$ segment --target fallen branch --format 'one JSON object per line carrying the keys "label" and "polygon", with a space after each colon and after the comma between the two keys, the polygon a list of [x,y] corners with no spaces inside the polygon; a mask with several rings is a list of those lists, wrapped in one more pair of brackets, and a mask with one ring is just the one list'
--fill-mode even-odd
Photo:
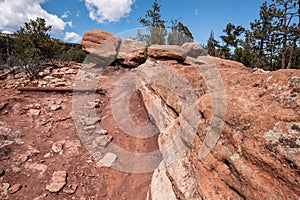
{"label": "fallen branch", "polygon": [[106,94],[106,91],[102,89],[81,88],[80,89],[74,88],[58,87],[20,87],[19,86],[18,91],[24,91],[41,92],[57,92],[68,93],[66,92],[73,93],[98,93],[104,95]]}

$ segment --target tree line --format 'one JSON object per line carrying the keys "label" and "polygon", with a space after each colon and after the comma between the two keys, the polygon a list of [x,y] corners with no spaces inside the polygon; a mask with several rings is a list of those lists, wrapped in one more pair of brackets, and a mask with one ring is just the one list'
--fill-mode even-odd
{"label": "tree line", "polygon": [[20,27],[14,34],[1,34],[0,37],[0,68],[11,68],[15,66],[23,66],[18,69],[24,71],[29,78],[36,77],[37,73],[44,69],[48,65],[58,61],[73,61],[82,62],[85,58],[87,54],[81,47],[79,44],[74,44],[66,43],[60,40],[50,37],[51,26],[47,26],[45,19],[41,18],[37,18],[36,20],[30,20],[29,22],[25,22],[24,26]]}
{"label": "tree line", "polygon": [[272,0],[271,4],[265,2],[261,5],[259,13],[259,18],[250,23],[250,29],[230,23],[229,22],[223,31],[224,35],[220,36],[223,45],[220,44],[220,41],[216,40],[212,30],[206,46],[210,55],[241,62],[248,67],[255,67],[267,70],[288,69],[300,69],[300,46],[299,42],[300,28],[300,0]]}
{"label": "tree line", "polygon": [[155,0],[152,5],[151,9],[147,9],[145,17],[141,17],[137,20],[139,20],[140,24],[147,28],[146,34],[139,30],[135,39],[145,42],[149,46],[153,44],[157,44],[161,45],[165,44],[176,45],[181,45],[187,42],[193,42],[194,38],[188,27],[183,24],[179,19],[171,19],[169,22],[169,26],[167,26],[168,21],[163,19],[160,13],[161,11],[161,5]]}

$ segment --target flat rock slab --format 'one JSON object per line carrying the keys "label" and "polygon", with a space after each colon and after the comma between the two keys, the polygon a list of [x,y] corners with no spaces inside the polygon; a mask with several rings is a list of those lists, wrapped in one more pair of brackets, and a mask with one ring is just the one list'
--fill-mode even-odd
{"label": "flat rock slab", "polygon": [[66,184],[67,172],[65,171],[57,171],[53,173],[52,178],[50,184],[46,186],[46,190],[50,191],[48,192],[56,193],[60,191]]}
{"label": "flat rock slab", "polygon": [[117,158],[117,155],[113,153],[110,153],[110,152],[106,154],[105,155],[97,164],[99,167],[108,167],[108,168],[112,167],[115,162]]}

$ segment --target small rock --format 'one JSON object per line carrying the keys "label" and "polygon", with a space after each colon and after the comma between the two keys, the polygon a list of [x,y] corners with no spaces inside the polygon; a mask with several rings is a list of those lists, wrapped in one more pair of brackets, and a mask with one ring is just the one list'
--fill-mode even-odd
{"label": "small rock", "polygon": [[21,172],[21,168],[16,166],[14,166],[13,165],[12,170],[14,173],[18,173]]}
{"label": "small rock", "polygon": [[113,153],[110,153],[110,152],[106,154],[105,155],[97,164],[99,167],[108,167],[108,168],[112,167],[115,162],[117,158],[117,155]]}
{"label": "small rock", "polygon": [[60,191],[66,184],[67,172],[65,171],[57,171],[53,173],[52,178],[50,184],[46,186],[46,190],[50,191],[48,192],[56,193]]}
{"label": "small rock", "polygon": [[99,129],[101,130],[96,130],[95,133],[101,135],[107,135],[108,131],[104,129]]}
{"label": "small rock", "polygon": [[27,115],[32,117],[33,116],[39,116],[41,112],[40,110],[36,109],[30,109],[29,111],[28,109]]}
{"label": "small rock", "polygon": [[61,153],[63,149],[63,146],[65,142],[63,139],[62,141],[60,141],[53,143],[52,148],[51,148],[54,153]]}
{"label": "small rock", "polygon": [[84,128],[84,132],[85,131],[95,130],[96,126],[85,126]]}
{"label": "small rock", "polygon": [[51,105],[50,109],[53,111],[56,111],[62,109],[62,106],[60,105]]}
{"label": "small rock", "polygon": [[93,141],[98,145],[96,146],[103,147],[107,147],[107,145],[111,142],[113,138],[112,136],[103,135],[98,137]]}
{"label": "small rock", "polygon": [[48,154],[47,152],[44,156],[44,158],[47,158],[51,156],[51,155],[50,151]]}
{"label": "small rock", "polygon": [[94,125],[100,121],[96,118],[86,118],[85,120],[85,124],[86,126],[90,126]]}
{"label": "small rock", "polygon": [[289,79],[288,83],[290,86],[295,88],[300,87],[300,77],[293,77]]}
{"label": "small rock", "polygon": [[63,190],[64,193],[71,195],[75,193],[78,187],[77,185],[68,185],[68,187],[65,187]]}
{"label": "small rock", "polygon": [[20,190],[22,187],[22,185],[20,184],[15,184],[9,188],[8,192],[11,194],[13,194]]}
{"label": "small rock", "polygon": [[10,186],[10,184],[8,183],[2,183],[1,187],[0,188],[2,190],[1,194],[3,195],[7,195],[8,193],[8,189]]}
{"label": "small rock", "polygon": [[26,163],[25,166],[26,169],[28,169],[40,171],[41,175],[42,174],[46,171],[47,171],[48,167],[47,165],[38,163],[31,163],[33,164]]}

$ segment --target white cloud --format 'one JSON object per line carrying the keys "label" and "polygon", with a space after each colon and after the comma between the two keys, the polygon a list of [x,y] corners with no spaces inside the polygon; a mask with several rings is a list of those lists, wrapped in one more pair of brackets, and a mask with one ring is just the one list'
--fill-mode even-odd
{"label": "white cloud", "polygon": [[198,9],[195,9],[194,12],[197,17],[199,14],[199,13]]}
{"label": "white cloud", "polygon": [[80,43],[81,39],[82,39],[80,35],[74,32],[66,32],[66,34],[64,38],[65,41],[75,43]]}
{"label": "white cloud", "polygon": [[62,18],[68,18],[71,13],[69,11],[65,11],[61,17]]}
{"label": "white cloud", "polygon": [[37,17],[41,17],[45,19],[47,24],[52,26],[52,33],[57,34],[61,33],[65,29],[66,23],[62,19],[55,15],[49,13],[41,7],[41,4],[45,2],[45,0],[20,0],[16,1],[8,0],[0,0],[0,8],[1,12],[0,17],[0,30],[5,31],[9,31],[13,32],[21,26],[23,26],[25,22],[27,22],[31,19],[35,20]]}
{"label": "white cloud", "polygon": [[71,21],[67,22],[65,22],[66,24],[72,28],[73,26],[73,22]]}
{"label": "white cloud", "polygon": [[100,22],[98,23],[111,22],[116,22],[120,20],[123,16],[124,17],[131,12],[131,6],[134,2],[134,0],[85,0],[85,4],[89,12],[89,17],[93,20]]}

